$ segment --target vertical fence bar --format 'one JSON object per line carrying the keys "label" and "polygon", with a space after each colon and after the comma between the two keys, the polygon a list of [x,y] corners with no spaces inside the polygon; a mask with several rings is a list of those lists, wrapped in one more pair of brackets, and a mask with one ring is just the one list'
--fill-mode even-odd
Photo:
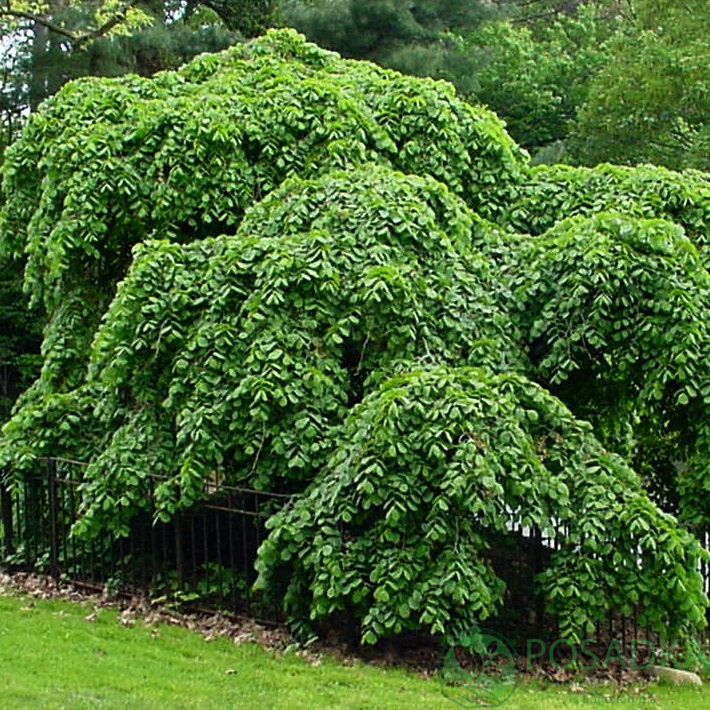
{"label": "vertical fence bar", "polygon": [[190,555],[190,586],[193,591],[197,590],[198,584],[198,574],[197,569],[198,567],[197,542],[195,520],[194,512],[191,512],[188,519],[189,523]]}
{"label": "vertical fence bar", "polygon": [[38,555],[38,545],[37,536],[44,534],[44,520],[40,513],[41,507],[37,501],[37,492],[38,484],[43,482],[35,477],[28,477],[23,480],[22,491],[22,532],[25,551],[24,562],[30,569],[34,568]]}
{"label": "vertical fence bar", "polygon": [[27,565],[27,546],[23,530],[23,519],[24,503],[23,498],[25,493],[26,483],[24,480],[17,483],[15,487],[15,493],[14,500],[15,508],[13,517],[15,524],[15,538],[23,548],[23,564]]}
{"label": "vertical fence bar", "polygon": [[215,547],[217,555],[216,561],[219,570],[223,565],[223,558],[221,526],[219,511],[213,509],[213,517],[215,525]]}
{"label": "vertical fence bar", "polygon": [[10,556],[14,553],[13,530],[13,513],[12,496],[10,491],[6,484],[0,485],[0,518],[2,526],[2,553],[4,557]]}
{"label": "vertical fence bar", "polygon": [[[544,570],[543,549],[543,538],[542,533],[536,526],[531,532],[534,554],[533,558],[534,578]],[[544,611],[545,601],[543,595],[538,591],[535,595],[535,631],[539,638],[543,638],[545,630],[544,627]]]}
{"label": "vertical fence bar", "polygon": [[151,551],[150,558],[150,568],[147,575],[148,583],[147,589],[149,593],[155,582],[158,572],[158,559],[156,522],[155,521],[155,481],[152,475],[149,479],[150,483],[149,512],[149,518],[152,522],[150,526],[150,547]]}
{"label": "vertical fence bar", "polygon": [[247,599],[250,603],[253,599],[252,586],[255,581],[256,575],[254,567],[254,561],[262,540],[266,518],[258,492],[254,492],[250,497],[250,505],[255,514],[248,519],[248,531],[250,547],[246,548],[246,554],[242,559],[247,585]]}
{"label": "vertical fence bar", "polygon": [[48,497],[50,517],[49,533],[50,551],[50,575],[56,579],[59,575],[59,551],[58,528],[58,508],[57,485],[57,475],[56,460],[48,457],[47,462],[47,477]]}
{"label": "vertical fence bar", "polygon": [[[227,514],[229,549],[229,565],[232,570],[235,569],[237,560],[236,559],[234,539],[234,513],[230,510]],[[239,595],[236,583],[236,579],[233,574],[228,581],[228,590],[221,589],[220,593],[224,596],[229,595],[230,607],[236,611],[239,600]],[[228,492],[227,505],[228,508],[233,508],[232,491]]]}
{"label": "vertical fence bar", "polygon": [[182,537],[183,517],[182,513],[177,513],[173,520],[174,539],[175,551],[175,562],[177,577],[177,582],[179,590],[184,590],[184,574],[183,551]]}

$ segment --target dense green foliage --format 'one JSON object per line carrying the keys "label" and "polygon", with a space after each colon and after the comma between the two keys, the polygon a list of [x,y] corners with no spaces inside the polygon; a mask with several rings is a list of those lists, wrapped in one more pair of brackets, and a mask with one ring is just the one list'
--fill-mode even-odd
{"label": "dense green foliage", "polygon": [[602,164],[593,169],[560,165],[538,166],[528,172],[518,197],[508,212],[506,220],[514,230],[537,235],[542,234],[562,218],[573,216],[588,216],[607,211],[619,212],[636,217],[666,219],[682,226],[705,260],[710,232],[710,176],[698,171],[674,172],[660,167],[644,166],[633,168]]}
{"label": "dense green foliage", "polygon": [[[710,182],[706,173],[688,171],[682,174],[649,165],[636,168],[602,165],[592,169],[557,165],[532,168],[507,218],[515,229],[537,235],[535,239],[517,243],[515,253],[523,318],[521,323],[536,370],[535,377],[564,399],[576,414],[594,421],[596,434],[617,451],[625,453],[643,475],[656,499],[693,521],[707,520],[706,495],[708,433],[706,427],[708,390],[706,366],[710,216]],[[569,219],[558,225],[561,215]]]}
{"label": "dense green foliage", "polygon": [[[710,381],[704,386],[707,368],[704,360],[710,344],[707,315],[710,304],[710,280],[696,249],[677,225],[657,220],[641,220],[614,213],[600,213],[591,218],[575,217],[562,221],[536,239],[529,240],[516,251],[515,259],[520,261],[515,286],[525,336],[540,377],[553,386],[567,381],[573,373],[583,371],[573,389],[575,397],[584,396],[581,388],[589,388],[590,401],[605,402],[604,414],[616,417],[625,401],[646,410],[663,406],[673,411],[678,403],[687,403],[701,392],[710,399]],[[667,421],[670,411],[658,415],[659,421]]]}
{"label": "dense green foliage", "polygon": [[85,383],[69,395],[52,396],[19,412],[6,430],[6,439],[17,441],[16,457],[30,430],[37,431],[36,417],[65,417],[59,431],[45,422],[34,453],[75,452],[77,438],[85,439],[85,452],[94,458],[87,472],[85,525],[102,534],[111,528],[120,530],[142,500],[148,471],[172,476],[171,481],[158,489],[159,513],[166,518],[203,496],[205,481],[244,481],[263,489],[299,490],[325,462],[335,442],[334,431],[350,410],[385,372],[412,361],[484,364],[505,369],[519,356],[507,332],[510,325],[495,301],[498,289],[484,260],[469,254],[472,220],[464,205],[433,180],[400,176],[387,169],[368,166],[361,171],[330,174],[317,181],[290,180],[250,211],[235,236],[201,240],[186,246],[153,241],[142,247],[96,335]]}
{"label": "dense green foliage", "polygon": [[73,367],[80,373],[93,332],[113,293],[113,286],[127,271],[133,245],[147,238],[192,241],[235,228],[247,207],[294,174],[306,176],[371,161],[437,177],[487,217],[501,212],[511,185],[519,179],[523,157],[493,114],[473,108],[456,98],[451,88],[431,82],[423,83],[360,63],[344,63],[336,56],[304,44],[294,33],[285,32],[251,45],[240,45],[222,55],[205,55],[176,73],[164,73],[155,78],[75,82],[37,113],[20,139],[10,148],[3,180],[7,202],[0,216],[6,249],[28,256],[24,280],[36,303],[41,299],[52,316],[45,339],[62,341],[45,362],[40,387],[66,389],[77,385]]}
{"label": "dense green foliage", "polygon": [[[492,614],[502,604],[505,588],[484,559],[491,532],[507,533],[511,523],[548,530],[563,522],[570,526],[563,543],[540,580],[564,637],[577,642],[613,609],[628,612],[643,598],[649,623],[673,633],[690,619],[700,624],[702,613],[692,600],[701,596],[701,584],[691,567],[699,553],[699,544],[650,504],[636,476],[617,458],[608,454],[595,440],[588,425],[577,421],[556,399],[521,376],[463,368],[438,368],[411,371],[385,382],[350,413],[330,461],[297,504],[272,518],[273,532],[260,553],[261,584],[279,592],[286,586],[285,605],[299,619],[320,619],[343,610],[362,620],[363,639],[372,642],[385,635],[423,627],[442,633],[461,631]],[[683,574],[671,583],[657,583],[669,559],[676,559]],[[632,561],[638,553],[651,558],[639,570]]]}
{"label": "dense green foliage", "polygon": [[97,265],[102,283],[122,275],[130,258],[130,246],[144,238],[200,238],[236,225],[246,207],[292,174],[307,175],[375,160],[416,173],[428,173],[446,184],[487,217],[500,212],[506,187],[519,173],[523,157],[492,114],[469,107],[442,84],[422,83],[360,63],[344,63],[335,56],[306,46],[288,32],[254,45],[238,46],[224,54],[199,58],[177,73],[164,73],[152,80],[89,81],[72,83],[57,101],[48,102],[9,152],[4,178],[7,200],[0,225],[15,249],[28,245],[28,279],[36,296],[43,291],[49,307],[54,303],[52,292],[60,278],[70,282],[109,246],[114,263]]}
{"label": "dense green foliage", "polygon": [[710,50],[710,1],[692,0],[682,3],[669,3],[656,0],[632,0],[629,18],[618,37],[607,48],[610,56],[605,68],[591,83],[589,101],[582,111],[574,137],[574,150],[577,157],[590,165],[602,160],[627,163],[652,162],[677,169],[688,168],[710,170],[710,74],[707,69]]}
{"label": "dense green foliage", "polygon": [[[710,410],[710,377],[707,366],[707,354],[710,350],[710,331],[707,315],[710,310],[710,277],[694,245],[679,226],[666,221],[633,218],[622,214],[601,212],[591,217],[569,217],[540,236],[520,244],[513,257],[516,261],[514,287],[522,333],[535,369],[535,378],[551,389],[580,417],[593,421],[595,432],[611,449],[626,456],[655,479],[652,490],[661,499],[673,489],[674,476],[649,465],[648,456],[679,462],[690,462],[707,476],[707,462],[696,454]],[[688,503],[702,491],[695,489]]]}
{"label": "dense green foliage", "polygon": [[[25,288],[47,311],[41,378],[23,396],[0,438],[0,462],[11,481],[45,454],[88,461],[75,535],[119,537],[145,504],[149,473],[168,477],[157,489],[157,514],[166,521],[228,482],[295,494],[291,506],[275,516],[260,558],[261,585],[301,623],[346,611],[358,622],[365,642],[410,629],[452,632],[496,612],[505,588],[485,556],[488,537],[517,524],[545,530],[564,522],[560,546],[537,582],[565,635],[576,639],[608,612],[628,613],[635,606],[654,627],[687,633],[704,624],[699,544],[651,501],[641,482],[679,494],[682,516],[705,524],[709,516],[697,505],[708,485],[706,415],[710,394],[706,377],[708,277],[703,257],[707,232],[707,178],[648,168],[534,168],[489,111],[467,105],[447,84],[408,77],[320,50],[292,31],[280,31],[152,78],[72,82],[35,114],[5,158],[0,235],[9,254],[26,259]],[[682,464],[670,475],[655,476],[649,445],[654,433],[662,438],[661,454]]]}

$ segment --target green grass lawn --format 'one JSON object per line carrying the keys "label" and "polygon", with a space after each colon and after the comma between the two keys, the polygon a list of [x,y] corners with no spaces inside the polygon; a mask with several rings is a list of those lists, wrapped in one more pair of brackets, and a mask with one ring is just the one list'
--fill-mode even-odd
{"label": "green grass lawn", "polygon": [[[436,680],[426,680],[401,670],[386,670],[361,664],[345,666],[330,658],[316,666],[294,653],[273,654],[252,643],[237,645],[222,637],[209,642],[194,632],[172,626],[120,625],[115,610],[99,609],[93,622],[84,620],[93,607],[61,601],[39,601],[17,596],[0,596],[0,709],[17,708],[77,709],[86,708],[202,708],[364,709],[455,708],[462,707],[442,696]],[[633,689],[600,691],[598,697],[572,692],[567,686],[543,687],[532,681],[523,683],[503,706],[507,710],[567,710],[572,708],[615,707],[673,710],[704,710],[710,706],[710,690],[656,686],[642,694]]]}

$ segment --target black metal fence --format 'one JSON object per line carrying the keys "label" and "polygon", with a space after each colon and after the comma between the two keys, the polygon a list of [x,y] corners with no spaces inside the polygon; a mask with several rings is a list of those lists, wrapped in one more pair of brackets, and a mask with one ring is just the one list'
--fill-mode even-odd
{"label": "black metal fence", "polygon": [[[290,496],[222,485],[206,501],[166,522],[154,522],[153,491],[163,478],[151,475],[147,509],[132,519],[129,536],[115,540],[80,541],[70,534],[79,509],[83,463],[59,459],[47,459],[42,470],[9,488],[0,486],[0,562],[17,570],[42,572],[78,585],[142,593],[164,603],[223,610],[233,613],[249,613],[263,619],[279,617],[275,609],[267,607],[250,591],[255,578],[254,564],[257,549],[266,536],[265,521],[274,512],[288,503]],[[504,608],[489,625],[512,639],[555,638],[555,620],[544,613],[544,598],[534,589],[534,577],[548,566],[550,557],[567,535],[563,525],[551,535],[543,535],[540,531],[517,527],[491,541],[487,558],[498,576],[506,582],[507,594]],[[626,617],[612,616],[597,626],[596,639],[617,640],[624,649],[636,638],[651,638],[650,630],[640,625],[635,614]],[[710,569],[705,564],[701,571],[705,579],[706,591],[710,591]],[[710,539],[707,533],[700,537],[707,549]]]}
{"label": "black metal fence", "polygon": [[[535,587],[535,577],[549,566],[552,555],[564,545],[570,531],[566,525],[560,524],[548,533],[520,526],[512,526],[506,535],[489,540],[490,546],[486,555],[498,577],[504,580],[507,588],[505,602],[501,611],[486,625],[503,634],[517,645],[519,650],[527,647],[531,639],[541,640],[548,644],[561,638],[556,619],[545,612],[545,599]],[[606,658],[616,644],[623,654],[633,656],[643,655],[649,643],[658,651],[667,645],[673,646],[673,641],[641,621],[643,609],[641,604],[627,615],[611,611],[603,621],[596,622],[595,629],[584,639],[588,649],[598,654],[599,658]],[[698,570],[703,578],[705,594],[710,596],[710,564],[702,561]],[[710,625],[694,636],[694,640],[706,647],[710,642]],[[710,549],[710,532],[695,530],[694,533],[705,549]],[[561,656],[570,648],[563,643],[560,647]],[[643,663],[645,658],[635,658],[636,662]],[[710,608],[707,619],[710,624]]]}
{"label": "black metal fence", "polygon": [[45,469],[8,488],[0,487],[0,560],[12,569],[45,573],[78,585],[147,594],[153,599],[190,606],[201,606],[237,613],[247,611],[272,618],[274,612],[263,607],[250,591],[255,578],[254,563],[258,547],[265,537],[265,521],[273,512],[287,503],[290,496],[225,485],[193,509],[182,512],[169,522],[155,522],[153,512],[153,491],[164,478],[149,474],[148,509],[133,518],[128,536],[114,540],[79,540],[71,534],[71,526],[77,519],[83,463],[53,458],[45,461]]}

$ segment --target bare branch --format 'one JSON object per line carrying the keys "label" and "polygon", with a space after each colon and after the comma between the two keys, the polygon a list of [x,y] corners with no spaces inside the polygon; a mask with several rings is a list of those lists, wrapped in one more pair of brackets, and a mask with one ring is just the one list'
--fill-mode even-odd
{"label": "bare branch", "polygon": [[42,25],[51,31],[67,38],[74,43],[78,39],[77,35],[73,32],[53,22],[46,17],[29,12],[7,8],[0,8],[0,16],[13,17],[19,19],[24,19],[34,23]]}
{"label": "bare branch", "polygon": [[45,16],[26,11],[12,9],[6,6],[0,8],[0,17],[4,16],[27,20],[45,27],[50,31],[68,39],[74,49],[79,49],[94,40],[106,35],[114,28],[122,23],[126,18],[129,11],[138,5],[139,0],[131,0],[101,25],[88,31],[80,33],[74,32],[54,22]]}

